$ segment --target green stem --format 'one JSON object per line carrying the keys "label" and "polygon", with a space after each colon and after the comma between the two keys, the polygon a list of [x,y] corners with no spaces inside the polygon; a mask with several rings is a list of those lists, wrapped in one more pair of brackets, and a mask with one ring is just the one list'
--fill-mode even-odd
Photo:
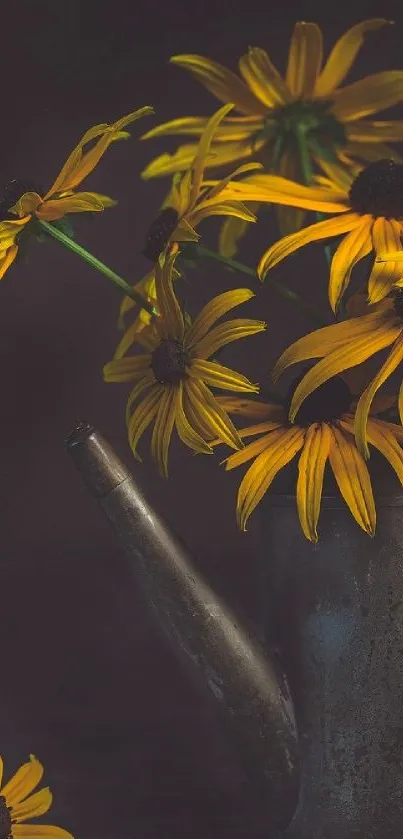
{"label": "green stem", "polygon": [[[321,313],[307,303],[296,293],[269,277],[264,281],[271,285],[279,294],[307,313],[322,327],[325,322]],[[237,271],[247,274],[257,280],[256,270],[236,260],[224,256],[203,246],[197,245],[197,255],[202,258],[205,257],[223,263]]]}
{"label": "green stem", "polygon": [[53,225],[38,218],[38,223],[45,232],[67,248],[79,256],[94,268],[108,278],[128,296],[136,302],[140,306],[151,314],[156,314],[154,306],[122,278],[97,258]]}

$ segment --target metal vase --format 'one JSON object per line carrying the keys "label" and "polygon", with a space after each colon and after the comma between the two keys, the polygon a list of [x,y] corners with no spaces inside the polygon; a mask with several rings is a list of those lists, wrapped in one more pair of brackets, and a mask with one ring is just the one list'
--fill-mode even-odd
{"label": "metal vase", "polygon": [[271,643],[276,640],[281,649],[295,705],[300,738],[302,773],[298,807],[291,823],[283,833],[284,839],[399,839],[403,834],[403,495],[401,487],[378,466],[379,477],[373,479],[378,515],[377,532],[373,539],[363,533],[353,519],[339,493],[333,489],[323,498],[320,522],[320,542],[315,546],[305,540],[299,525],[294,494],[267,495],[261,510],[267,636]]}

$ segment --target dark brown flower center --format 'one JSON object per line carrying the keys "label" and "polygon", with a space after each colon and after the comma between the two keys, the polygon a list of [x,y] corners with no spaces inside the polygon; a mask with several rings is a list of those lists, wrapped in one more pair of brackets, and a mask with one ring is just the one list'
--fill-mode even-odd
{"label": "dark brown flower center", "polygon": [[10,810],[7,806],[5,797],[0,794],[0,839],[9,839],[12,834],[12,821],[11,817]]}
{"label": "dark brown flower center", "polygon": [[349,195],[351,207],[357,213],[398,219],[403,218],[403,165],[395,163],[392,159],[384,159],[373,163],[361,171],[352,184]]}
{"label": "dark brown flower center", "polygon": [[[347,385],[343,379],[336,375],[331,379],[324,383],[311,393],[302,404],[297,413],[295,422],[302,427],[307,427],[316,422],[330,422],[339,418],[349,410],[352,399],[351,393]],[[289,390],[286,399],[287,414],[288,413],[293,395],[297,386],[306,374],[306,370],[300,377],[294,381]]]}
{"label": "dark brown flower center", "polygon": [[35,183],[28,179],[14,179],[7,184],[7,185],[0,200],[0,221],[17,219],[15,215],[9,212],[11,207],[13,207],[20,198],[27,192],[37,192],[38,194],[42,194]]}
{"label": "dark brown flower center", "polygon": [[175,340],[167,339],[162,342],[152,354],[151,368],[157,381],[164,384],[176,384],[186,376],[186,367],[188,363],[188,354],[181,343]]}
{"label": "dark brown flower center", "polygon": [[178,213],[173,207],[167,207],[160,212],[156,219],[152,223],[146,236],[146,242],[145,247],[142,253],[149,260],[156,262],[159,256],[163,251],[168,243],[171,236],[177,225],[179,217]]}

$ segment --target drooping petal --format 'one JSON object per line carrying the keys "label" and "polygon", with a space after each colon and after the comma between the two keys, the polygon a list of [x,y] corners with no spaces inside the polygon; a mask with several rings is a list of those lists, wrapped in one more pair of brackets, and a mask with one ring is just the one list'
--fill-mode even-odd
{"label": "drooping petal", "polygon": [[103,369],[103,375],[104,381],[110,383],[115,382],[127,382],[142,378],[150,369],[151,359],[149,354],[142,354],[141,355],[120,357],[108,362]]}
{"label": "drooping petal", "polygon": [[279,441],[283,439],[284,435],[284,426],[278,423],[264,422],[250,428],[241,430],[240,434],[242,437],[247,436],[261,435],[259,439],[247,444],[243,449],[230,455],[224,461],[226,472],[236,468],[261,454],[265,450],[270,449]]}
{"label": "drooping petal", "polygon": [[238,167],[224,178],[217,182],[215,184],[206,194],[203,198],[203,202],[205,199],[209,202],[217,196],[224,188],[227,184],[239,175],[252,171],[260,170],[263,168],[262,164],[255,162],[250,162],[241,165]]}
{"label": "drooping petal", "polygon": [[152,456],[158,466],[160,473],[163,477],[168,477],[168,452],[176,417],[176,409],[178,394],[178,387],[166,386],[159,400],[158,408],[153,429],[151,444],[151,450]]}
{"label": "drooping petal", "polygon": [[358,448],[364,457],[369,458],[369,451],[366,439],[366,431],[368,418],[373,398],[379,389],[392,374],[403,359],[403,331],[401,325],[399,333],[389,355],[374,378],[362,394],[357,405],[355,423],[355,431],[356,441]]}
{"label": "drooping petal", "polygon": [[376,524],[376,512],[370,477],[365,462],[356,448],[353,437],[343,432],[334,425],[330,428],[332,437],[329,452],[329,461],[340,491],[353,516],[361,528],[370,535],[374,535]]}
{"label": "drooping petal", "polygon": [[243,445],[238,433],[230,419],[208,388],[201,379],[197,380],[188,378],[184,383],[184,394],[188,403],[184,405],[186,415],[190,418],[191,424],[207,439],[213,440],[217,437],[233,449],[240,449]]}
{"label": "drooping petal", "polygon": [[403,99],[403,70],[391,70],[374,74],[351,84],[333,93],[334,103],[331,111],[342,121],[356,120],[397,104]]}
{"label": "drooping petal", "polygon": [[375,311],[363,316],[351,318],[314,331],[297,340],[285,350],[277,361],[272,372],[272,378],[275,382],[290,365],[313,358],[319,358],[341,349],[348,344],[354,345],[355,341],[365,336],[369,338],[378,327],[380,321],[384,320],[388,313],[383,306],[379,306]]}
{"label": "drooping petal", "polygon": [[228,291],[218,295],[207,303],[197,316],[188,331],[185,337],[185,346],[189,349],[196,345],[206,334],[213,324],[226,313],[237,306],[252,299],[255,295],[250,289],[242,288]]}
{"label": "drooping petal", "polygon": [[25,799],[35,788],[39,783],[43,775],[43,765],[36,759],[34,755],[30,755],[30,762],[23,764],[1,790],[1,794],[6,799],[7,807],[13,807]]}
{"label": "drooping petal", "polygon": [[355,213],[344,213],[343,215],[335,218],[331,218],[308,226],[275,242],[262,256],[258,265],[257,272],[260,279],[264,280],[266,273],[286,257],[293,253],[301,247],[312,242],[330,238],[350,231],[357,227],[360,222],[361,217]]}
{"label": "drooping petal", "polygon": [[362,215],[359,224],[344,238],[338,246],[332,258],[328,291],[329,295],[329,301],[333,311],[336,312],[343,295],[349,285],[351,273],[357,262],[368,254],[372,249],[372,244],[371,231],[373,220],[372,215]]}
{"label": "drooping petal", "polygon": [[395,436],[391,429],[388,427],[388,423],[375,422],[369,418],[367,428],[367,439],[388,461],[394,470],[403,485],[403,450],[397,441]]}
{"label": "drooping petal", "polygon": [[227,413],[243,416],[251,418],[269,419],[276,422],[281,420],[284,424],[287,420],[284,408],[282,404],[278,404],[249,399],[241,397],[223,396],[218,396],[217,400]]}
{"label": "drooping petal", "polygon": [[[220,229],[218,245],[219,254],[228,258],[233,258],[236,254],[238,250],[238,244],[240,240],[244,236],[248,229],[249,222],[243,220],[233,216],[225,219]],[[256,214],[259,204],[252,202],[248,205],[252,213]]]}
{"label": "drooping petal", "polygon": [[330,428],[324,423],[315,423],[306,430],[305,443],[299,459],[296,495],[298,514],[303,532],[307,539],[315,543],[318,541],[317,525],[319,517],[325,466],[328,458],[331,438]]}
{"label": "drooping petal", "polygon": [[265,330],[267,326],[265,322],[246,319],[233,319],[233,320],[220,324],[206,334],[197,344],[195,348],[195,355],[199,358],[208,358],[215,354],[222,347],[233,341],[256,334]]}
{"label": "drooping petal", "polygon": [[208,121],[205,129],[200,139],[197,151],[192,167],[192,183],[189,200],[189,208],[194,207],[200,192],[206,160],[210,149],[215,130],[224,117],[233,109],[233,103],[228,103],[221,107]]}
{"label": "drooping petal", "polygon": [[347,133],[349,141],[356,142],[376,143],[383,142],[401,142],[403,139],[403,120],[374,121],[362,120],[355,122],[349,122],[347,126]]}
{"label": "drooping petal", "polygon": [[385,19],[367,19],[355,25],[345,32],[336,42],[317,81],[315,88],[315,97],[326,97],[335,90],[344,79],[350,70],[359,51],[364,42],[364,39],[367,32],[374,31],[391,22]]}
{"label": "drooping petal", "polygon": [[199,358],[193,358],[187,372],[190,377],[199,380],[201,379],[211,386],[223,389],[227,389],[242,392],[259,392],[259,386],[250,382],[245,376],[217,362],[210,361]]}
{"label": "drooping petal", "polygon": [[178,385],[177,396],[177,402],[175,412],[175,422],[178,435],[183,443],[197,453],[209,454],[213,454],[213,449],[189,422],[186,416],[183,406],[183,384],[181,380]]}
{"label": "drooping petal", "polygon": [[[395,282],[402,276],[403,270],[403,266],[391,259],[384,262],[379,262],[375,261],[368,282],[368,299],[371,304],[380,302],[390,291]],[[379,216],[374,222],[372,229],[372,235],[373,245],[376,253],[386,254],[397,250],[402,249],[401,240],[402,231],[400,223],[394,219],[387,219]]]}
{"label": "drooping petal", "polygon": [[[247,207],[247,206],[239,201],[223,201],[219,203],[217,199],[217,203],[208,204],[203,202],[199,205],[200,209],[196,209],[192,214],[192,220],[195,227],[205,218],[213,216],[224,216],[237,218],[247,223],[253,223],[257,221],[256,217]],[[180,241],[176,236],[176,241]]]}
{"label": "drooping petal", "polygon": [[133,413],[127,423],[128,429],[128,436],[129,444],[135,457],[140,460],[137,450],[138,443],[141,437],[156,415],[158,410],[159,405],[165,389],[163,385],[155,384],[150,391],[144,397]]}
{"label": "drooping petal", "polygon": [[22,823],[13,825],[12,830],[13,839],[74,839],[74,837],[67,831],[57,826],[37,824],[28,824]]}
{"label": "drooping petal", "polygon": [[288,103],[291,99],[291,94],[285,82],[271,61],[267,53],[263,49],[256,47],[250,47],[247,54],[241,57],[239,61],[239,69],[250,89],[266,108],[271,108]]}
{"label": "drooping petal", "polygon": [[160,317],[156,322],[156,327],[162,338],[182,341],[184,336],[185,330],[183,315],[175,294],[173,287],[173,271],[176,254],[173,254],[166,259],[163,265],[157,263],[155,271],[156,289],[157,304],[160,313]]}
{"label": "drooping petal", "polygon": [[[254,462],[245,475],[239,487],[237,501],[237,519],[240,529],[246,530],[247,521],[251,514],[263,497],[277,474],[285,465],[289,463],[302,447],[304,442],[305,430],[300,428],[285,428],[272,445],[259,454]],[[274,430],[273,435],[277,434]]]}
{"label": "drooping petal", "polygon": [[[288,205],[284,205],[276,204],[276,213],[280,234],[284,236],[299,230],[302,226],[306,215],[305,211]],[[299,182],[303,181],[299,156],[295,155],[295,151],[293,147],[288,148],[286,147],[283,152],[278,167],[278,172],[280,176],[285,178],[294,182]]]}
{"label": "drooping petal", "polygon": [[0,255],[0,279],[2,279],[8,269],[14,261],[17,255],[18,251],[18,245],[14,244],[8,248],[6,252]]}
{"label": "drooping petal", "polygon": [[20,822],[39,817],[48,811],[52,802],[52,795],[49,788],[44,788],[30,796],[23,801],[14,806],[12,810],[12,817],[16,822]]}
{"label": "drooping petal", "polygon": [[309,370],[295,389],[290,408],[290,421],[293,422],[301,405],[310,394],[329,379],[347,369],[363,362],[380,350],[390,345],[401,332],[401,326],[394,327],[382,326],[372,335],[366,336],[339,348],[321,360]]}
{"label": "drooping petal", "polygon": [[225,103],[233,103],[241,113],[253,115],[265,115],[266,108],[240,78],[219,63],[198,55],[188,54],[174,56],[170,59],[171,63],[190,71],[207,89],[221,101]]}
{"label": "drooping petal", "polygon": [[106,196],[90,192],[74,193],[73,195],[62,198],[58,198],[45,201],[38,207],[36,214],[39,218],[48,221],[57,220],[70,213],[95,212],[100,212],[109,207],[115,206],[117,202],[113,199]]}
{"label": "drooping petal", "polygon": [[[263,123],[262,118],[248,116],[244,117],[239,116],[235,117],[227,117],[216,129],[214,136],[216,142],[223,141],[223,142],[244,140],[256,134],[262,129]],[[144,134],[140,139],[143,140],[162,136],[182,134],[193,136],[199,136],[203,133],[209,117],[184,117],[172,120],[157,126]]]}
{"label": "drooping petal", "polygon": [[339,150],[338,155],[340,157],[344,156],[345,162],[350,168],[353,164],[353,158],[363,162],[367,165],[370,163],[376,162],[382,159],[392,159],[397,163],[403,163],[403,158],[393,146],[393,148],[385,143],[361,142],[355,142],[349,141],[343,150]]}
{"label": "drooping petal", "polygon": [[294,98],[307,98],[312,97],[322,64],[323,46],[322,34],[320,28],[314,23],[299,21],[295,24],[290,46],[286,78],[287,85]]}
{"label": "drooping petal", "polygon": [[150,370],[133,388],[130,393],[127,401],[125,415],[126,425],[129,424],[133,406],[141,394],[145,391],[154,386],[155,386],[156,382],[153,372]]}

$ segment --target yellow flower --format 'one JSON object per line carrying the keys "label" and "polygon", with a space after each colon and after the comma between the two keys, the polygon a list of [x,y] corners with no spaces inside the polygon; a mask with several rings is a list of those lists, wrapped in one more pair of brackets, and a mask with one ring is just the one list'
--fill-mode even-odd
{"label": "yellow flower", "polygon": [[[48,787],[41,789],[35,793],[32,792],[41,780],[43,773],[43,767],[35,757],[31,754],[29,763],[23,764],[14,775],[4,786],[0,786],[0,828],[2,839],[72,839],[71,834],[58,826],[26,823],[26,821],[41,816],[49,810],[52,802],[52,795]],[[3,762],[0,757],[0,785],[2,781],[3,769]]]}
{"label": "yellow flower", "polygon": [[[315,543],[318,539],[317,527],[319,518],[325,466],[329,463],[341,494],[360,527],[372,536],[375,532],[376,514],[370,476],[364,460],[356,447],[354,439],[354,418],[350,410],[352,397],[346,382],[337,377],[321,386],[300,409],[294,426],[288,422],[286,407],[228,397],[220,399],[221,407],[230,413],[259,418],[261,422],[238,431],[241,438],[253,437],[258,438],[225,460],[226,470],[232,469],[254,459],[239,486],[237,501],[237,519],[240,529],[245,530],[250,515],[263,498],[278,473],[300,452],[296,488],[296,501],[301,527],[306,538]],[[403,451],[399,445],[403,440],[403,432],[400,427],[371,417],[368,426],[369,440],[387,459],[403,484]]]}
{"label": "yellow flower", "polygon": [[390,159],[377,161],[358,171],[356,175],[333,164],[325,164],[329,177],[321,176],[317,178],[318,184],[308,187],[279,177],[261,174],[248,177],[245,181],[228,185],[229,193],[233,199],[277,202],[337,215],[306,227],[275,242],[261,257],[258,267],[258,276],[263,280],[269,270],[290,254],[305,244],[346,234],[337,248],[332,259],[329,282],[329,298],[332,308],[335,312],[349,283],[352,270],[357,262],[373,250],[385,259],[382,263],[375,259],[368,283],[368,301],[374,303],[383,299],[403,273],[395,252],[402,249],[403,221],[403,165]]}
{"label": "yellow flower", "polygon": [[[356,24],[338,39],[324,64],[322,33],[315,23],[296,22],[291,40],[286,75],[282,77],[263,48],[253,47],[239,61],[240,77],[216,62],[198,55],[179,55],[171,58],[172,63],[187,70],[221,101],[234,103],[239,114],[223,121],[216,135],[209,166],[221,166],[252,158],[265,163],[265,169],[299,181],[305,181],[301,168],[301,132],[311,159],[320,165],[323,159],[339,159],[343,162],[372,160],[391,155],[391,149],[385,143],[403,140],[403,121],[374,121],[364,119],[403,100],[403,71],[395,70],[378,73],[343,87],[343,82],[350,70],[368,32],[376,30],[390,22],[384,19],[369,19]],[[150,163],[142,174],[144,178],[166,175],[187,168],[195,154],[195,143],[189,143],[178,148],[173,155],[163,154]],[[207,121],[206,117],[182,117],[160,125],[145,134],[143,139],[165,135],[201,136]],[[242,230],[239,222],[231,219],[224,224],[222,243],[228,257],[234,253],[236,241]],[[279,216],[282,232],[289,232],[303,221],[289,208]]]}
{"label": "yellow flower", "polygon": [[[112,199],[96,192],[74,192],[74,190],[95,167],[111,143],[119,139],[130,136],[123,129],[129,124],[143,116],[153,113],[153,109],[147,106],[124,117],[110,125],[105,123],[97,125],[87,131],[69,156],[52,186],[42,198],[33,184],[15,180],[10,183],[0,204],[0,280],[17,255],[18,249],[18,238],[32,219],[37,218],[46,221],[56,221],[69,213],[98,212],[117,203]],[[89,150],[85,151],[85,146],[98,138],[96,142]],[[13,219],[13,214],[19,218]]]}
{"label": "yellow flower", "polygon": [[[242,444],[234,426],[211,392],[209,386],[241,392],[257,392],[258,388],[244,376],[216,362],[208,360],[218,349],[235,340],[260,332],[266,328],[265,322],[246,319],[236,319],[215,326],[217,320],[232,308],[252,298],[254,293],[245,288],[227,292],[216,297],[205,306],[193,322],[184,317],[174,292],[172,272],[176,254],[171,254],[162,265],[158,264],[156,270],[157,301],[160,317],[155,318],[149,328],[138,334],[131,326],[125,338],[125,352],[134,340],[143,348],[142,354],[116,358],[104,367],[104,377],[107,382],[136,382],[128,400],[126,415],[130,445],[135,455],[139,440],[151,422],[155,420],[150,449],[162,475],[167,476],[168,450],[174,426],[183,443],[199,453],[211,453],[212,449],[208,441],[217,437],[233,448],[238,449]],[[132,410],[141,395],[142,401]]]}
{"label": "yellow flower", "polygon": [[[389,355],[377,374],[364,390],[358,401],[355,419],[355,432],[357,445],[360,451],[365,457],[369,457],[367,439],[372,442],[368,418],[374,398],[380,388],[403,360],[403,289],[395,288],[389,298],[368,308],[368,313],[315,331],[296,341],[284,352],[277,362],[273,371],[273,379],[277,379],[290,365],[313,358],[321,358],[305,375],[296,388],[291,401],[289,417],[292,423],[305,400],[334,376],[366,361],[379,351],[393,345]],[[403,423],[403,382],[398,399],[400,418]]]}
{"label": "yellow flower", "polygon": [[[226,178],[212,186],[204,180],[204,170],[209,157],[212,139],[221,121],[233,106],[229,104],[219,109],[207,122],[199,143],[195,148],[195,156],[187,171],[174,177],[171,188],[162,205],[160,212],[152,224],[146,236],[146,243],[143,254],[154,263],[169,249],[177,249],[181,242],[198,242],[200,237],[196,229],[202,220],[211,216],[227,216],[239,218],[245,223],[256,221],[256,216],[240,202],[228,200],[223,201],[221,196],[229,181],[238,175],[262,167],[257,163],[245,164],[234,171]],[[133,287],[144,296],[153,306],[155,302],[155,268]],[[150,322],[150,313],[142,309],[135,318],[139,331]],[[120,313],[121,324],[125,313],[135,305],[127,296],[122,302]]]}

